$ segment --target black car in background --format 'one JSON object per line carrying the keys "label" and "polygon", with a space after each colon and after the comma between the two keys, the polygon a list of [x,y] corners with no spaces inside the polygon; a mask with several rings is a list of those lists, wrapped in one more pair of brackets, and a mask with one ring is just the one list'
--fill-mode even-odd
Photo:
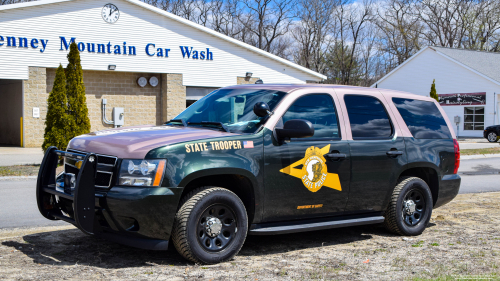
{"label": "black car in background", "polygon": [[495,126],[490,126],[485,129],[483,135],[483,137],[487,139],[490,142],[497,142],[500,137],[500,125],[493,125]]}

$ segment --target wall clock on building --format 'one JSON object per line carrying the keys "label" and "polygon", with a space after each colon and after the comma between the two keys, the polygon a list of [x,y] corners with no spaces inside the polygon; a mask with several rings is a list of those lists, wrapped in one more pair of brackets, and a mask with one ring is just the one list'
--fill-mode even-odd
{"label": "wall clock on building", "polygon": [[120,13],[117,7],[113,4],[107,3],[102,9],[102,17],[104,20],[105,21],[109,23],[115,23],[118,19],[120,15]]}

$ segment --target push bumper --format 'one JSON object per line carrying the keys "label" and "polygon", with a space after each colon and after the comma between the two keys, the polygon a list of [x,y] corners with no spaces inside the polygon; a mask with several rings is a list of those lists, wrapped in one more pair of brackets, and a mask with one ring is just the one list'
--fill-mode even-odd
{"label": "push bumper", "polygon": [[433,208],[437,208],[444,205],[448,203],[455,198],[459,191],[461,182],[461,177],[457,174],[452,174],[450,175],[444,175],[441,180],[439,187],[439,192],[437,200]]}
{"label": "push bumper", "polygon": [[[114,186],[105,191],[95,189],[96,164],[96,156],[91,153],[76,153],[61,151],[54,147],[50,147],[47,151],[41,165],[37,182],[37,202],[40,213],[46,218],[52,220],[62,220],[74,225],[86,234],[95,235],[122,244],[144,249],[159,250],[166,250],[177,206],[182,188],[153,187],[128,187]],[[56,178],[57,159],[62,156],[80,160],[82,164],[71,190],[68,186],[60,187]],[[58,178],[65,177],[62,173]]]}

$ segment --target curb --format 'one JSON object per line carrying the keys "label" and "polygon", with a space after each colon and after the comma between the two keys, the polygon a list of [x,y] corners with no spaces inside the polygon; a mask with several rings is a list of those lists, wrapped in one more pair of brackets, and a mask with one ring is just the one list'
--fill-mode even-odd
{"label": "curb", "polygon": [[500,154],[481,154],[477,155],[469,155],[461,156],[460,159],[463,160],[474,159],[478,159],[493,158],[500,157]]}

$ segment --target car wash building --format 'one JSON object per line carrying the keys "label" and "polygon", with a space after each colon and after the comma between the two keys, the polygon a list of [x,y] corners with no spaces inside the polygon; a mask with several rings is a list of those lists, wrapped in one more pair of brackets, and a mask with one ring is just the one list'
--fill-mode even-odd
{"label": "car wash building", "polygon": [[39,1],[0,6],[0,144],[39,148],[43,142],[48,96],[52,89],[56,68],[61,64],[66,68],[70,42],[76,42],[80,52],[87,103],[92,132],[119,125],[161,124],[177,115],[190,104],[217,88],[235,84],[254,83],[259,79],[266,83],[297,83],[318,82],[327,77],[315,72],[197,24],[136,0],[89,0],[43,0]]}
{"label": "car wash building", "polygon": [[460,137],[483,137],[483,132],[486,127],[493,125],[500,124],[499,110],[500,88],[500,54],[496,53],[460,49],[437,47],[425,47],[402,64],[371,86],[409,92],[420,95],[429,96],[432,83],[434,79],[440,103],[454,127],[455,133]]}

